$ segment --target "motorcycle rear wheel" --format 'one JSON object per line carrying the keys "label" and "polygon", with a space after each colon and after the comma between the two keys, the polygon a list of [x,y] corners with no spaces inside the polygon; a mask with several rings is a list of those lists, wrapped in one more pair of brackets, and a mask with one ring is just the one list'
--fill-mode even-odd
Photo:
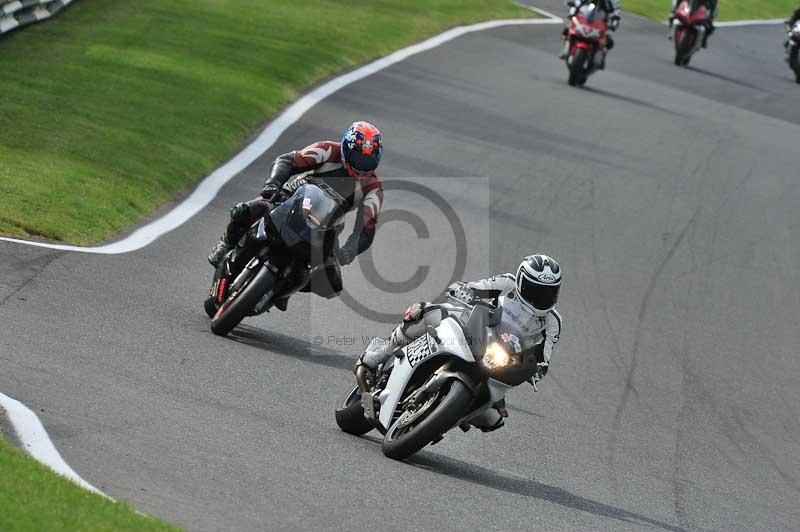
{"label": "motorcycle rear wheel", "polygon": [[274,287],[275,275],[270,269],[262,266],[260,270],[238,291],[233,300],[229,297],[220,307],[211,322],[211,329],[214,334],[224,336],[239,324],[241,320],[247,317],[262,297]]}
{"label": "motorcycle rear wheel", "polygon": [[448,389],[446,383],[441,389],[444,396],[439,398],[438,402],[422,419],[411,426],[410,430],[402,433],[399,425],[402,417],[397,419],[388,429],[382,444],[382,450],[385,456],[393,459],[400,460],[407,458],[420,450],[451,428],[467,413],[472,397],[465,384],[456,379],[451,379]]}
{"label": "motorcycle rear wheel", "polygon": [[365,417],[363,408],[361,404],[361,397],[357,386],[354,386],[344,399],[341,404],[335,411],[335,417],[337,424],[340,428],[344,432],[358,436],[365,434],[375,428]]}

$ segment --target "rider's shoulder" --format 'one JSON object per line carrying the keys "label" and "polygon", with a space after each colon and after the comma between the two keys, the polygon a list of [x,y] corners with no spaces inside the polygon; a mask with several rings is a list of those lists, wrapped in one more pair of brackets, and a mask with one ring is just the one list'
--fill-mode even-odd
{"label": "rider's shoulder", "polygon": [[341,143],[336,141],[331,141],[322,140],[313,143],[301,149],[296,151],[296,155],[313,162],[317,164],[334,163],[339,162],[341,158]]}
{"label": "rider's shoulder", "polygon": [[381,180],[374,172],[361,180],[362,187],[366,193],[372,190],[383,190],[383,185]]}

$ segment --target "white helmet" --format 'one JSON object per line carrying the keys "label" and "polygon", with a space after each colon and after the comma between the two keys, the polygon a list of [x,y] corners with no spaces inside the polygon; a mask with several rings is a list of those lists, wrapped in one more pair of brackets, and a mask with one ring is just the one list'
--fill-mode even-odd
{"label": "white helmet", "polygon": [[516,276],[516,290],[519,301],[530,308],[536,315],[541,316],[545,315],[556,305],[562,281],[561,269],[558,263],[551,257],[539,254],[526,256],[518,268]]}

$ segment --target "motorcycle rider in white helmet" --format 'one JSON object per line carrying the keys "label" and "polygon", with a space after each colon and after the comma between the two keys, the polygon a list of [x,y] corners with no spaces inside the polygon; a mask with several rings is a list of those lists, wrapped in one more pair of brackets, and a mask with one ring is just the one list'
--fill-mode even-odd
{"label": "motorcycle rider in white helmet", "polygon": [[[466,291],[479,298],[498,298],[498,303],[503,309],[503,315],[507,316],[528,334],[528,339],[536,345],[537,373],[533,382],[539,382],[548,371],[554,346],[558,342],[561,330],[561,317],[556,308],[562,280],[562,272],[558,263],[548,255],[536,254],[525,257],[517,269],[516,275],[508,273],[466,283],[455,283],[448,288],[448,292]],[[429,327],[437,327],[448,314],[460,310],[457,305],[450,303],[432,303],[422,302],[411,305],[406,312],[402,321],[386,339],[375,338],[358,360],[354,370],[362,393],[368,391],[366,383],[381,365],[385,363],[395,351],[423,335]],[[471,424],[486,432],[500,428],[507,414],[504,397],[478,418],[471,420]]]}

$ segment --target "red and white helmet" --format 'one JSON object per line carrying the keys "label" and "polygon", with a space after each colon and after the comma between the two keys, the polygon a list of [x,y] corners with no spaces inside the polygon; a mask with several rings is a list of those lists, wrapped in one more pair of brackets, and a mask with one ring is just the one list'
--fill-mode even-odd
{"label": "red and white helmet", "polygon": [[557,303],[562,281],[561,268],[555,260],[547,255],[536,254],[525,257],[519,266],[516,275],[516,290],[519,301],[530,308],[536,315],[542,316],[548,313]]}
{"label": "red and white helmet", "polygon": [[360,121],[352,124],[343,134],[341,145],[341,154],[342,162],[349,175],[358,179],[372,175],[379,164],[383,149],[380,131],[373,125],[367,122]]}

